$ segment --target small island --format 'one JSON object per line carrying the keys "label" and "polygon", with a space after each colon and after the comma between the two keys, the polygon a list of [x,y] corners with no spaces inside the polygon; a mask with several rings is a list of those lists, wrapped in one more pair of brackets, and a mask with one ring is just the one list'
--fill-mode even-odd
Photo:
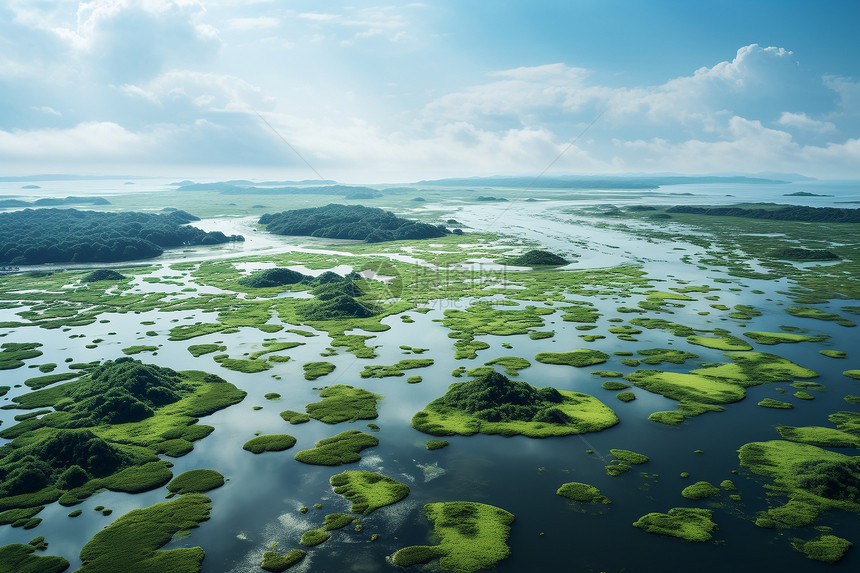
{"label": "small island", "polygon": [[389,211],[360,205],[348,205],[330,204],[322,207],[292,210],[263,215],[258,222],[272,233],[282,235],[293,235],[358,240],[370,243],[395,240],[435,238],[445,236],[451,232],[443,225],[432,225],[398,217]]}
{"label": "small island", "polygon": [[560,256],[545,250],[531,250],[516,257],[505,259],[507,264],[518,266],[560,266],[569,264],[569,261]]}
{"label": "small island", "polygon": [[602,430],[618,423],[618,418],[610,408],[592,396],[578,392],[560,391],[550,387],[538,389],[524,382],[513,381],[498,372],[491,372],[472,381],[452,384],[444,396],[433,401],[413,417],[412,425],[415,429],[433,435],[472,435],[478,433],[499,434],[507,436],[520,435],[537,438],[575,434]]}

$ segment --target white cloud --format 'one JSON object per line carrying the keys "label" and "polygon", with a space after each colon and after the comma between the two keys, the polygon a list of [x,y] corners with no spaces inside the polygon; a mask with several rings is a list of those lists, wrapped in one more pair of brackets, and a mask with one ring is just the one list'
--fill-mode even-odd
{"label": "white cloud", "polygon": [[826,133],[836,131],[834,123],[811,119],[804,113],[799,113],[783,112],[779,119],[776,123],[782,126],[795,128],[820,133]]}
{"label": "white cloud", "polygon": [[236,18],[232,19],[227,22],[229,28],[242,31],[252,31],[273,29],[281,26],[281,22],[280,19],[273,17],[255,17],[251,18]]}
{"label": "white cloud", "polygon": [[265,96],[260,88],[232,75],[198,72],[186,70],[174,70],[160,75],[142,86],[125,84],[118,89],[126,95],[141,98],[158,105],[167,105],[172,102],[189,101],[199,108],[208,112],[231,112],[270,108],[274,101],[271,97]]}
{"label": "white cloud", "polygon": [[49,115],[57,116],[58,117],[62,117],[62,113],[49,106],[32,106],[31,109],[38,112]]}

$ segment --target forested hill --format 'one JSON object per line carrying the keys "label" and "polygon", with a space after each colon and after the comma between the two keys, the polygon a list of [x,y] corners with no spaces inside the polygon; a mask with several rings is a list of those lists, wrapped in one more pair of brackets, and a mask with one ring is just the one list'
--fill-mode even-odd
{"label": "forested hill", "polygon": [[220,232],[207,232],[186,224],[199,219],[189,213],[177,210],[160,214],[153,214],[134,212],[111,213],[65,209],[26,209],[21,211],[0,214],[0,264],[20,265],[62,262],[110,262],[142,259],[161,255],[164,249],[186,245],[203,245],[245,240],[240,236],[227,236]]}
{"label": "forested hill", "polygon": [[850,208],[815,207],[782,205],[770,203],[762,203],[720,207],[694,206],[675,206],[665,210],[669,213],[684,213],[717,216],[726,216],[762,219],[810,222],[851,223],[860,222],[860,209]]}
{"label": "forested hill", "polygon": [[266,214],[261,217],[260,224],[266,225],[269,232],[284,235],[302,235],[329,238],[363,240],[367,242],[378,242],[392,240],[434,238],[450,233],[443,225],[432,225],[401,218],[385,210],[357,205],[349,205],[330,204],[323,207],[291,210],[273,214]]}

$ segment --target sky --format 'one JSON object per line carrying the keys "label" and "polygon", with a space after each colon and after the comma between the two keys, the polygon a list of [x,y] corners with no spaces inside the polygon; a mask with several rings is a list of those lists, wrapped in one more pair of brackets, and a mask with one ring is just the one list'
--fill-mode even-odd
{"label": "sky", "polygon": [[716,174],[796,173],[827,179],[860,179],[860,1],[678,0],[432,0],[410,3],[248,0],[4,0],[0,5],[0,176],[59,173],[274,179],[332,179],[348,182],[404,182],[448,176],[657,173]]}

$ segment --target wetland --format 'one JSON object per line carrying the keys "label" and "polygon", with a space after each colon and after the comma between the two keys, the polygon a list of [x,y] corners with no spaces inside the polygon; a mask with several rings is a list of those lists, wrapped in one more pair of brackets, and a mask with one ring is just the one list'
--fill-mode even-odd
{"label": "wetland", "polygon": [[[860,356],[855,325],[860,308],[860,237],[855,216],[838,203],[860,198],[860,187],[805,184],[817,194],[787,196],[795,184],[697,184],[625,189],[508,188],[470,189],[460,185],[425,185],[413,192],[346,192],[337,202],[385,209],[386,232],[342,230],[331,220],[322,232],[301,230],[297,214],[268,223],[293,226],[268,232],[251,206],[265,202],[271,214],[326,206],[331,195],[269,193],[260,186],[229,194],[210,184],[181,189],[157,182],[140,190],[119,189],[93,211],[159,211],[163,205],[203,218],[190,226],[246,240],[164,247],[161,255],[132,262],[34,264],[0,276],[0,571],[133,571],[135,566],[185,572],[476,570],[553,570],[630,571],[647,561],[667,571],[740,569],[853,570],[859,567],[860,517]],[[797,256],[798,249],[836,256]],[[746,192],[756,206],[736,205]]]}

